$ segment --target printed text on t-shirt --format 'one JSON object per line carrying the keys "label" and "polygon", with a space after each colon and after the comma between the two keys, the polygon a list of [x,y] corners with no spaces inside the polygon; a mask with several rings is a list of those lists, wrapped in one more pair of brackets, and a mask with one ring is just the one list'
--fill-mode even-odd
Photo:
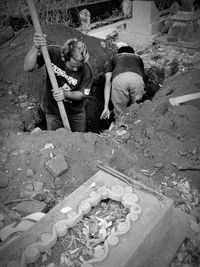
{"label": "printed text on t-shirt", "polygon": [[60,76],[64,77],[67,81],[70,86],[70,84],[74,86],[77,84],[77,79],[76,79],[72,77],[67,75],[65,71],[58,67],[54,64],[52,62],[52,66],[54,73],[55,73],[59,76]]}

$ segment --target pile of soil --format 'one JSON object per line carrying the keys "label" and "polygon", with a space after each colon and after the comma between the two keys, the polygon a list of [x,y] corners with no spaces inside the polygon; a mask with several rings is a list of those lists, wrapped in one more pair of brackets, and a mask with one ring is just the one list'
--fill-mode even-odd
{"label": "pile of soil", "polygon": [[[69,194],[77,187],[98,171],[97,164],[103,163],[115,168],[128,176],[162,192],[176,201],[178,205],[188,204],[188,199],[182,199],[183,194],[178,185],[182,182],[187,180],[192,185],[189,189],[191,209],[184,209],[189,212],[198,206],[199,202],[194,203],[193,198],[198,198],[200,189],[199,170],[180,170],[180,167],[200,166],[200,104],[199,100],[191,101],[177,107],[170,105],[168,99],[172,97],[200,91],[200,85],[199,81],[200,69],[196,63],[187,63],[184,68],[178,68],[169,75],[169,69],[165,68],[165,80],[164,84],[160,84],[158,90],[153,99],[132,105],[128,110],[124,121],[125,127],[125,134],[119,135],[115,125],[111,131],[107,130],[100,134],[90,132],[86,133],[72,133],[62,128],[53,132],[43,130],[36,133],[27,132],[35,128],[35,122],[39,115],[35,108],[38,104],[37,92],[44,86],[45,76],[44,68],[27,74],[23,72],[23,63],[25,55],[32,45],[33,28],[22,29],[11,41],[0,47],[0,77],[1,81],[0,92],[1,133],[0,145],[1,165],[0,202],[9,208],[13,207],[13,200],[35,197],[41,201],[55,205],[59,201]],[[103,96],[105,63],[116,51],[116,47],[110,42],[88,36],[62,25],[43,25],[43,32],[47,34],[48,43],[61,45],[69,38],[79,37],[87,44],[90,55],[90,62],[94,69],[95,78],[92,90],[97,98]],[[159,61],[159,51],[166,51],[165,56],[161,56],[160,60],[167,62],[166,57],[176,55],[178,48],[174,47],[155,46],[149,50],[140,53],[144,60],[145,64]],[[68,169],[62,176],[55,178],[45,167],[45,162],[58,154],[63,156],[68,165]],[[34,190],[34,182],[43,182],[43,187],[38,195]],[[184,56],[191,53],[184,50]],[[8,213],[7,222],[11,220]],[[99,104],[95,99],[94,106]]]}

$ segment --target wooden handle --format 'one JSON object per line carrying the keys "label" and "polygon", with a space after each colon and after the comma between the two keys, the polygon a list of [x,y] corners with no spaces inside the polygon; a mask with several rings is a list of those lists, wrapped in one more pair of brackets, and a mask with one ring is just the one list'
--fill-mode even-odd
{"label": "wooden handle", "polygon": [[[41,46],[41,49],[49,76],[52,86],[54,92],[58,92],[59,88],[57,82],[54,72],[52,68],[51,61],[49,55],[48,50],[46,46]],[[37,33],[41,33],[42,35],[42,31],[38,17],[35,6],[33,2],[33,0],[27,0],[27,1],[31,15],[31,16],[35,30]],[[67,115],[65,109],[64,105],[62,101],[59,101],[57,102],[60,113],[64,127],[69,130],[71,130]]]}

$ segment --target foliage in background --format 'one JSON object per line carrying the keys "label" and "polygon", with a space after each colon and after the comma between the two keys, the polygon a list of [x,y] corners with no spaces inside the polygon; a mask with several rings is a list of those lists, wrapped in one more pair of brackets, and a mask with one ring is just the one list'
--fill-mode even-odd
{"label": "foliage in background", "polygon": [[10,0],[1,0],[0,3],[0,26],[2,26],[8,24],[9,24],[11,16],[12,17],[20,17],[25,19],[26,20],[27,20],[27,16],[29,12],[28,9],[28,7],[26,3],[26,0],[20,0],[16,1]]}
{"label": "foliage in background", "polygon": [[[70,11],[69,12],[69,7],[75,7],[80,3],[85,3],[89,1],[87,0],[83,1],[79,0],[70,1],[64,0],[35,0],[34,2],[36,7],[39,18],[42,23],[64,23],[69,24],[72,20],[72,15]],[[11,0],[0,0],[0,26],[12,24],[12,20],[24,20],[24,26],[30,25],[30,14],[26,0],[19,0],[15,1]]]}
{"label": "foliage in background", "polygon": [[[80,5],[93,2],[101,2],[101,0],[34,0],[41,23],[63,23],[73,27],[74,19],[78,24],[79,20],[78,9],[76,8]],[[31,21],[27,4],[27,0],[0,0],[0,26],[9,25],[23,24],[24,27],[30,25]],[[156,5],[159,10],[163,10],[163,9],[168,7],[176,0],[154,0]]]}

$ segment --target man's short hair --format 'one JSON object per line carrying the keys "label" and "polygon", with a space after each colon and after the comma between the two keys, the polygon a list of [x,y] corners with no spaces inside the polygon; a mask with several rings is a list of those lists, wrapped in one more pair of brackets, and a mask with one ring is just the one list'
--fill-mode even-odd
{"label": "man's short hair", "polygon": [[88,61],[89,57],[89,54],[86,46],[84,42],[77,40],[75,37],[74,39],[70,39],[63,45],[62,49],[61,54],[65,61],[69,61],[71,57],[84,63]]}
{"label": "man's short hair", "polygon": [[123,53],[133,53],[134,55],[135,52],[133,48],[129,46],[123,46],[118,49],[118,54]]}

